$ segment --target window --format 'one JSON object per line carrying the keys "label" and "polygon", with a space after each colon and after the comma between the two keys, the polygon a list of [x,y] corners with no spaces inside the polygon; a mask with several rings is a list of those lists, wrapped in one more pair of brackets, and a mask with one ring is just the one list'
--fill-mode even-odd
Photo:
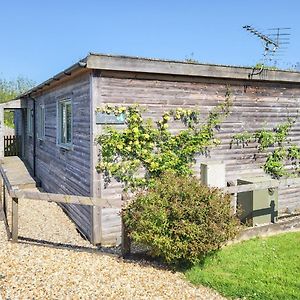
{"label": "window", "polygon": [[38,105],[37,110],[37,137],[42,140],[45,136],[45,106],[43,105]]}
{"label": "window", "polygon": [[33,109],[29,108],[27,108],[27,134],[30,136],[32,136],[33,132]]}
{"label": "window", "polygon": [[72,144],[72,106],[71,101],[70,99],[66,99],[58,102],[58,144],[60,145],[67,146],[71,146]]}

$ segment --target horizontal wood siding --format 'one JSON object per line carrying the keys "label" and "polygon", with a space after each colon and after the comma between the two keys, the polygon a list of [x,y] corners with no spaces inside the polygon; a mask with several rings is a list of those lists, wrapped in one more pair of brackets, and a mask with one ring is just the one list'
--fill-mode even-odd
{"label": "horizontal wood siding", "polygon": [[108,246],[111,245],[119,245],[121,242],[121,225],[120,210],[116,208],[104,208],[102,209],[101,220],[101,227],[102,235],[101,244]]}
{"label": "horizontal wood siding", "polygon": [[[246,130],[250,132],[256,129],[263,128],[270,129],[281,122],[285,122],[288,116],[296,116],[300,101],[300,86],[295,84],[263,83],[252,81],[243,82],[226,80],[200,79],[185,77],[173,79],[169,76],[157,75],[157,81],[148,77],[156,78],[146,74],[143,80],[142,75],[113,72],[104,72],[95,76],[98,82],[97,87],[99,91],[98,99],[94,100],[98,107],[105,104],[118,105],[129,105],[136,103],[147,107],[146,116],[156,119],[165,111],[178,107],[199,108],[204,118],[213,107],[224,101],[228,84],[230,88],[233,104],[230,115],[224,122],[218,135],[222,142],[220,146],[212,150],[209,158],[201,156],[197,158],[197,162],[194,168],[196,174],[200,176],[200,162],[208,160],[220,160],[225,162],[227,181],[233,181],[244,176],[263,174],[263,170],[259,168],[264,160],[264,155],[258,154],[256,160],[252,159],[257,151],[255,145],[244,148],[235,145],[231,150],[229,145],[233,134]],[[300,208],[299,195],[300,187],[280,188],[279,195],[279,203],[281,212],[287,209],[294,210]],[[120,185],[115,182],[102,191],[105,197],[120,198]],[[293,143],[300,145],[300,120],[298,120],[291,132],[290,137]],[[96,125],[96,131],[100,133],[103,129],[101,125]],[[173,130],[179,129],[178,125],[173,125]],[[139,79],[133,78],[141,76]]]}
{"label": "horizontal wood siding", "polygon": [[[90,89],[89,74],[84,74],[77,77],[60,85],[36,98],[36,105],[41,104],[45,106],[45,138],[42,140],[37,139],[37,143],[36,154],[37,158],[36,163],[36,175],[41,181],[42,187],[48,192],[78,195],[86,196],[90,196],[90,141]],[[69,150],[65,150],[57,145],[57,104],[59,100],[64,98],[69,98],[72,100],[73,122],[73,147]],[[82,233],[91,239],[91,207],[87,206],[72,204],[61,205],[65,211],[77,225]]]}

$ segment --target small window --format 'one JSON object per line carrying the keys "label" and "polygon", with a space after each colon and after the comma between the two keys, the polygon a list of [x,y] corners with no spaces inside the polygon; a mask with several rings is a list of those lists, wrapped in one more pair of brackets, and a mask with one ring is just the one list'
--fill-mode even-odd
{"label": "small window", "polygon": [[27,111],[27,134],[30,136],[32,136],[33,132],[33,109],[28,108]]}
{"label": "small window", "polygon": [[72,144],[72,106],[71,101],[72,100],[68,99],[67,100],[59,101],[58,106],[58,144],[60,145],[67,146],[71,146]]}
{"label": "small window", "polygon": [[45,136],[45,106],[43,105],[38,105],[37,114],[37,137],[42,140]]}

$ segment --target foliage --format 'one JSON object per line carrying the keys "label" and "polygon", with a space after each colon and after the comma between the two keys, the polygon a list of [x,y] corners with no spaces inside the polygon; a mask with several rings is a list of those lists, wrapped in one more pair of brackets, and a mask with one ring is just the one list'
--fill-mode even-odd
{"label": "foliage", "polygon": [[[279,178],[283,176],[290,176],[299,172],[300,154],[300,148],[295,145],[291,145],[289,139],[288,141],[288,136],[291,129],[296,120],[297,119],[288,118],[287,122],[284,123],[270,130],[263,129],[255,131],[251,133],[247,132],[237,134],[233,136],[231,143],[231,148],[234,143],[238,145],[240,144],[244,147],[249,145],[249,143],[258,143],[258,151],[261,152],[268,151],[266,160],[263,166],[264,171],[269,174],[276,178]],[[292,163],[293,169],[288,171],[285,166],[288,160]]]}
{"label": "foliage", "polygon": [[14,111],[5,110],[4,113],[4,123],[7,127],[12,128],[14,128]]}
{"label": "foliage", "polygon": [[[161,119],[154,123],[149,119],[144,120],[142,116],[142,110],[139,106],[119,107],[106,107],[98,111],[117,115],[124,114],[125,116],[126,127],[119,130],[113,127],[108,127],[105,133],[101,134],[97,140],[101,148],[101,153],[99,162],[96,169],[100,172],[103,172],[106,182],[109,183],[112,177],[124,183],[126,188],[134,189],[138,187],[151,185],[152,180],[158,177],[164,172],[172,170],[178,174],[185,175],[192,173],[191,166],[195,159],[195,153],[207,154],[211,146],[219,145],[219,140],[215,138],[215,130],[219,128],[222,121],[229,113],[230,99],[230,93],[227,91],[224,102],[211,110],[205,123],[201,122],[200,113],[194,110],[178,108],[178,109],[166,112],[162,115]],[[169,126],[170,121],[184,123],[184,129],[180,130],[175,134],[170,131]]]}
{"label": "foliage", "polygon": [[[3,103],[11,100],[15,98],[19,95],[23,93],[27,90],[34,86],[34,82],[26,78],[22,77],[19,77],[14,80],[10,80],[2,79],[0,77],[0,103]],[[4,121],[5,125],[11,128],[14,128],[14,113],[11,111],[5,111],[4,117]]]}
{"label": "foliage", "polygon": [[186,272],[186,278],[193,283],[209,286],[227,297],[235,299],[280,300],[287,300],[300,299],[300,265],[296,262],[300,262],[300,253],[299,249],[300,239],[300,232],[296,233],[289,233],[262,239],[256,239],[225,247],[214,256],[206,258],[203,265],[195,266]]}
{"label": "foliage", "polygon": [[29,89],[34,86],[34,82],[26,78],[22,77],[19,77],[14,80],[10,80],[2,79],[0,77],[0,103],[6,102],[15,98],[20,94],[21,94]]}
{"label": "foliage", "polygon": [[199,183],[199,179],[192,176],[179,176],[173,173],[167,173],[160,178],[156,179],[153,187],[144,192],[139,192],[135,198],[123,212],[123,219],[129,231],[130,237],[136,242],[148,246],[151,250],[151,254],[156,257],[160,257],[166,262],[171,264],[186,263],[195,263],[199,261],[206,255],[211,252],[219,249],[223,243],[235,236],[237,232],[237,219],[233,216],[231,211],[230,196],[222,193],[221,191],[215,188],[210,188]]}
{"label": "foliage", "polygon": [[274,70],[279,70],[277,69],[279,68],[274,65],[266,65],[261,63],[257,63],[254,67],[255,69],[259,69]]}

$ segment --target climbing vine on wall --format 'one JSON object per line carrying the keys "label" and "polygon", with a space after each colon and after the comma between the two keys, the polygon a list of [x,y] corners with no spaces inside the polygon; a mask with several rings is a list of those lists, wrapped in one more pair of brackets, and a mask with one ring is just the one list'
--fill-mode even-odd
{"label": "climbing vine on wall", "polygon": [[[195,110],[179,108],[165,112],[157,122],[143,118],[143,109],[137,105],[127,107],[109,106],[97,109],[99,111],[103,113],[113,114],[117,116],[121,114],[125,114],[125,128],[119,129],[112,127],[107,127],[104,133],[97,138],[97,141],[100,146],[100,158],[97,167],[98,172],[103,173],[106,183],[109,183],[112,177],[123,183],[126,188],[134,189],[138,187],[151,185],[153,179],[158,177],[163,173],[167,171],[171,171],[181,175],[187,175],[192,173],[191,167],[195,160],[195,154],[208,154],[209,148],[219,144],[221,142],[215,137],[215,133],[219,128],[220,124],[229,113],[230,101],[230,91],[227,89],[224,102],[211,110],[205,122],[201,119],[199,110]],[[169,127],[171,121],[184,123],[184,129],[180,130],[176,133],[172,133]]]}
{"label": "climbing vine on wall", "polygon": [[[288,136],[293,125],[296,121],[296,118],[288,118],[287,122],[281,124],[270,130],[263,129],[255,131],[251,133],[245,132],[234,135],[231,144],[231,148],[234,144],[241,145],[244,147],[254,142],[258,143],[258,152],[267,152],[266,160],[262,167],[265,172],[271,175],[275,178],[286,176],[298,175],[300,164],[300,148],[297,146],[292,144],[288,137]],[[291,165],[292,168],[287,168],[287,165]]]}

